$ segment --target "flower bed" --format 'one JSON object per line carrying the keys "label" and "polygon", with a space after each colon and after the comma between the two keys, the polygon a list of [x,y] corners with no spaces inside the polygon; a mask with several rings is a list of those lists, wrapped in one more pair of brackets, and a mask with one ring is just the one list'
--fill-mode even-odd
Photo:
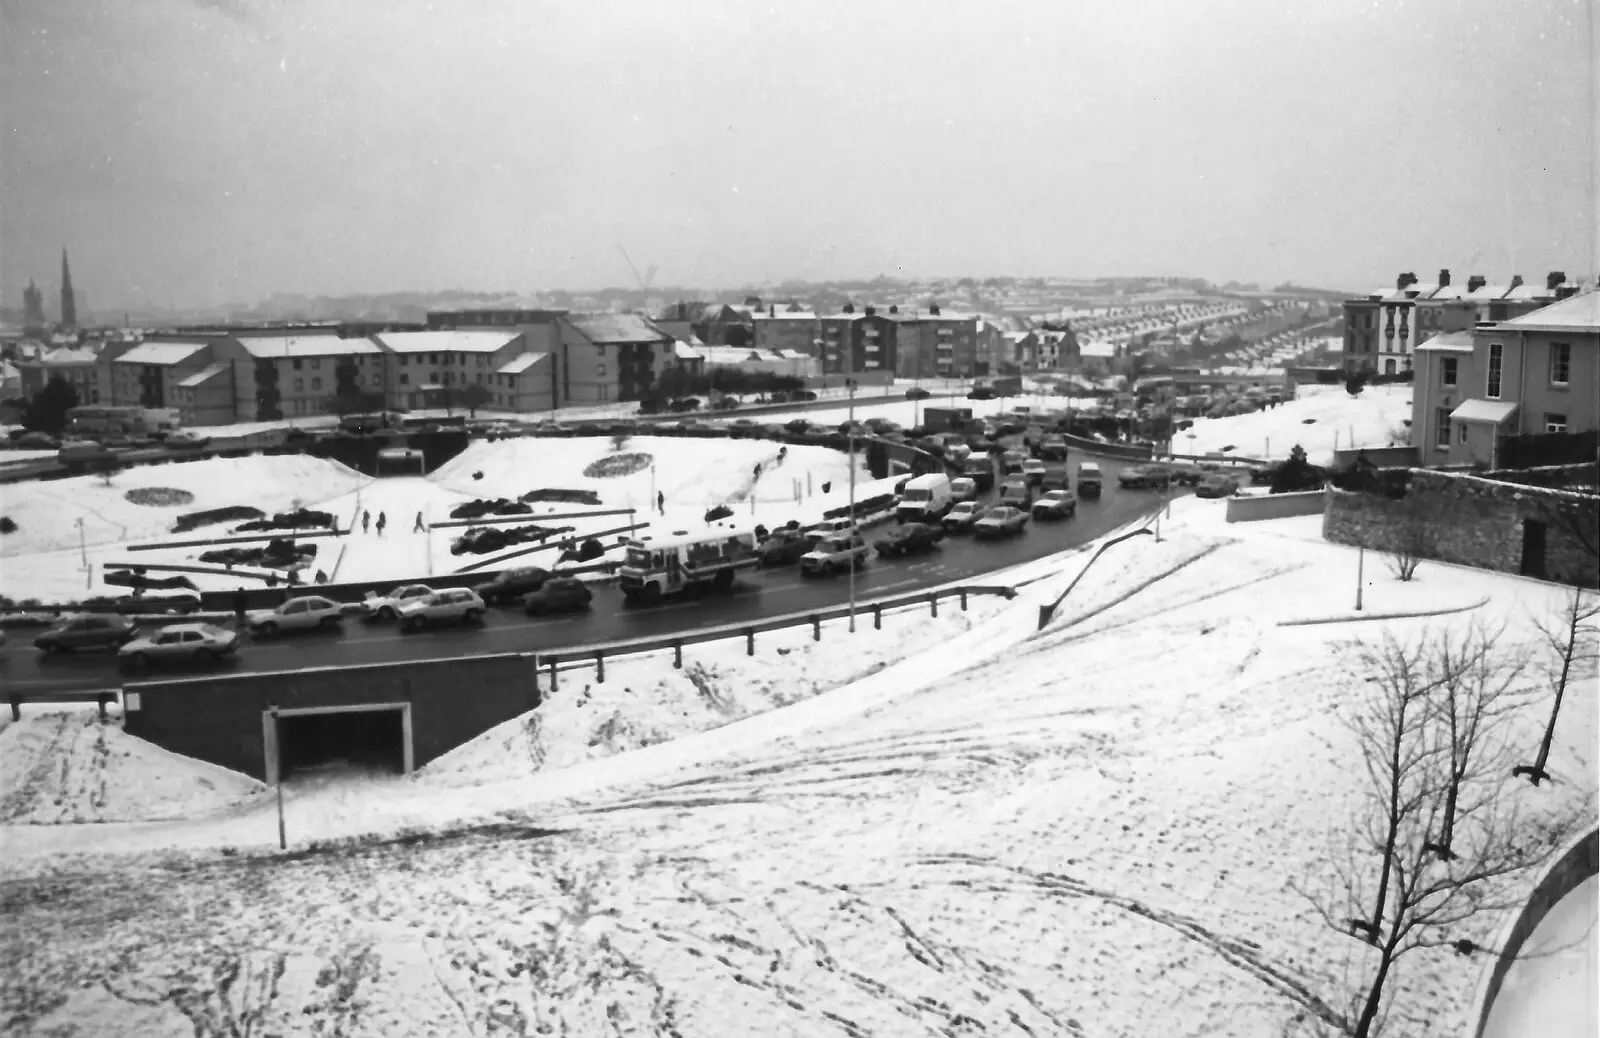
{"label": "flower bed", "polygon": [[146,487],[131,489],[125,492],[124,499],[134,504],[155,507],[175,507],[193,503],[195,497],[190,491],[169,487]]}
{"label": "flower bed", "polygon": [[451,544],[451,555],[474,554],[490,554],[518,544],[544,541],[572,532],[575,528],[571,526],[551,527],[531,524],[507,528],[501,527],[471,527]]}
{"label": "flower bed", "polygon": [[519,497],[519,501],[526,503],[547,503],[572,504],[598,507],[603,503],[596,492],[584,489],[540,488],[527,492]]}
{"label": "flower bed", "polygon": [[592,479],[625,477],[648,468],[654,461],[652,454],[644,452],[619,452],[600,459],[586,466],[583,472],[584,476]]}

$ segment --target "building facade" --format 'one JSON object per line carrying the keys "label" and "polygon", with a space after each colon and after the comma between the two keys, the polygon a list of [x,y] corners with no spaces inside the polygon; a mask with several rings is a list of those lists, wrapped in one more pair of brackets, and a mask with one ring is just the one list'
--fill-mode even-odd
{"label": "building facade", "polygon": [[921,311],[890,308],[896,331],[894,371],[901,378],[969,378],[977,374],[978,356],[978,319],[976,315],[945,312],[936,304]]}
{"label": "building facade", "polygon": [[820,351],[817,355],[821,376],[858,372],[878,375],[892,380],[897,369],[896,319],[868,305],[858,314],[853,304],[846,303],[841,313],[819,316]]}
{"label": "building facade", "polygon": [[817,342],[820,337],[820,326],[817,314],[804,310],[785,310],[770,305],[766,313],[757,313],[753,319],[753,346],[759,350],[770,352],[793,351],[816,357],[818,351]]}
{"label": "building facade", "polygon": [[234,404],[238,422],[295,418],[334,413],[339,399],[353,400],[359,393],[384,394],[386,406],[393,403],[388,392],[390,354],[381,349],[373,339],[361,336],[345,337],[332,331],[292,335],[240,334],[227,340],[232,355]]}
{"label": "building facade", "polygon": [[1413,394],[1412,439],[1421,465],[1499,465],[1499,446],[1504,437],[1589,431],[1600,427],[1600,292],[1570,297],[1506,321],[1482,324],[1471,332],[1454,332],[1434,337],[1417,349]]}
{"label": "building facade", "polygon": [[[460,406],[460,392],[473,385],[481,386],[486,408],[496,406],[495,399],[511,400],[520,388],[526,394],[530,383],[520,381],[532,372],[544,370],[545,366],[512,365],[513,361],[534,350],[537,329],[508,327],[497,328],[481,326],[409,332],[386,332],[372,336],[371,342],[386,355],[382,386],[387,406],[404,410]],[[498,375],[512,375],[515,379],[500,380]]]}
{"label": "building facade", "polygon": [[237,420],[234,416],[230,368],[225,345],[219,340],[174,338],[148,339],[116,357],[111,363],[112,405],[178,409],[181,424],[188,426],[205,426],[227,424]]}
{"label": "building facade", "polygon": [[111,360],[120,350],[103,346],[99,352],[89,346],[48,349],[35,358],[19,358],[16,363],[21,398],[28,401],[53,379],[63,380],[76,391],[80,404],[113,404]]}

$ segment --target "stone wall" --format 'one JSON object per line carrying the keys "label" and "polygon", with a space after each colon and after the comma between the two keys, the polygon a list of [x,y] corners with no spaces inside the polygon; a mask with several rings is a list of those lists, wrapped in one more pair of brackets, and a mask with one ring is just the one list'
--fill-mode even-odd
{"label": "stone wall", "polygon": [[1421,529],[1424,557],[1509,573],[1522,573],[1524,524],[1530,520],[1547,524],[1544,571],[1543,578],[1594,588],[1600,580],[1594,556],[1553,517],[1559,512],[1593,525],[1596,498],[1576,492],[1516,485],[1462,473],[1412,469],[1409,491],[1404,499],[1393,500],[1328,488],[1322,535],[1331,542],[1385,551],[1409,530]]}

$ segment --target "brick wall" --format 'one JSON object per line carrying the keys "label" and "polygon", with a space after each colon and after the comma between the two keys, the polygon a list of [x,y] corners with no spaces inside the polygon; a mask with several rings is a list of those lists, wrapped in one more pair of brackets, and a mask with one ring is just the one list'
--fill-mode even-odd
{"label": "brick wall", "polygon": [[1416,469],[1411,472],[1410,488],[1405,499],[1392,500],[1329,488],[1323,523],[1324,539],[1337,543],[1383,551],[1409,524],[1418,523],[1426,530],[1427,549],[1422,554],[1443,561],[1511,573],[1522,573],[1524,525],[1529,520],[1547,525],[1544,578],[1594,588],[1598,579],[1594,557],[1551,517],[1558,510],[1586,512],[1592,525],[1595,498],[1567,491],[1513,485],[1467,474]]}

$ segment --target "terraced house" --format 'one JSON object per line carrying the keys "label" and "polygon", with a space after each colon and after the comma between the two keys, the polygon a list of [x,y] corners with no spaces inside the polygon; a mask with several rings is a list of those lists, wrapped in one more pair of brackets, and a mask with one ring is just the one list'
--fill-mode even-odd
{"label": "terraced house", "polygon": [[674,337],[641,315],[626,313],[576,313],[567,315],[561,320],[562,399],[575,403],[597,403],[643,399],[653,387],[657,373],[676,363],[676,343]]}
{"label": "terraced house", "polygon": [[890,308],[896,331],[894,358],[896,376],[903,378],[969,378],[978,373],[978,319],[977,315],[948,312],[935,303],[924,310]]}
{"label": "terraced house", "polygon": [[1411,433],[1421,465],[1478,465],[1499,467],[1501,445],[1507,436],[1584,432],[1600,429],[1600,292],[1577,295],[1508,320],[1481,324],[1471,331],[1458,331],[1435,336],[1417,348]]}
{"label": "terraced house", "polygon": [[183,338],[171,337],[147,340],[118,355],[111,363],[111,404],[178,409],[180,422],[188,426],[207,426],[235,422],[233,371],[229,351],[230,340],[207,337]]}
{"label": "terraced house", "polygon": [[386,356],[383,388],[388,406],[403,409],[430,408],[460,403],[459,391],[476,384],[487,392],[487,406],[516,410],[549,409],[553,369],[548,352],[531,348],[549,325],[535,324],[530,328],[473,327],[374,334],[371,339]]}
{"label": "terraced house", "polygon": [[861,381],[886,382],[894,379],[897,368],[896,322],[891,316],[878,312],[875,306],[867,305],[859,314],[852,303],[845,303],[840,313],[824,315],[819,318],[819,334],[820,346],[814,347],[823,376],[849,373],[860,377]]}

